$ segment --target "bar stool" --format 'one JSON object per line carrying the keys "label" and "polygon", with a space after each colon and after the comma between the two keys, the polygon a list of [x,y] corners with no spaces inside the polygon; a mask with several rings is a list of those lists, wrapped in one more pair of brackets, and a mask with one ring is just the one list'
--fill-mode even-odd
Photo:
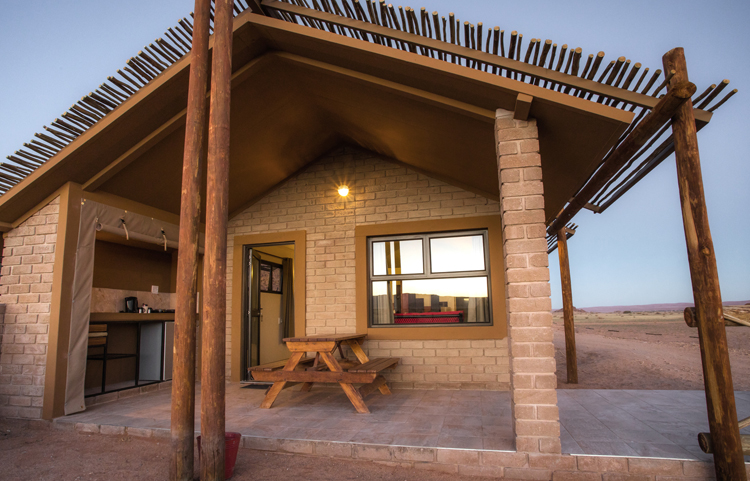
{"label": "bar stool", "polygon": [[[101,393],[105,393],[107,354],[107,341],[108,339],[107,324],[89,324],[88,343],[89,353],[87,356],[87,360],[102,361],[102,372]],[[90,354],[91,348],[102,348],[102,352],[97,354]]]}

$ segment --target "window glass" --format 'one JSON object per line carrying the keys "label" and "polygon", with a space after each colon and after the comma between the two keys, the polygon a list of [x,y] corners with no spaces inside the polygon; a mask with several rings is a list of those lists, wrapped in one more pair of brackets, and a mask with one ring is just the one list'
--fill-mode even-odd
{"label": "window glass", "polygon": [[261,292],[274,293],[282,294],[282,282],[283,270],[282,266],[265,261],[261,261],[259,266],[260,268],[260,275],[259,279]]}
{"label": "window glass", "polygon": [[372,283],[372,325],[409,325],[489,323],[490,319],[488,291],[488,277],[470,277],[384,281],[376,281]]}
{"label": "window glass", "polygon": [[478,271],[485,270],[484,236],[480,235],[474,235],[470,236],[444,237],[430,238],[431,272],[436,273]]}
{"label": "window glass", "polygon": [[372,243],[373,275],[421,274],[424,270],[423,257],[423,247],[421,238],[416,240],[396,240]]}

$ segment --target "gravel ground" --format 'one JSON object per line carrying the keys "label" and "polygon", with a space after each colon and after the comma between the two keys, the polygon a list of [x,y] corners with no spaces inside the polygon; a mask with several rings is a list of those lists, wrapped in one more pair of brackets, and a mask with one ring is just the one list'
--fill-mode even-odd
{"label": "gravel ground", "polygon": [[[603,389],[653,389],[704,390],[703,377],[697,328],[687,327],[680,312],[652,312],[625,314],[598,314],[577,312],[575,318],[579,385],[566,384],[565,344],[562,314],[556,312],[554,317],[558,388]],[[750,328],[737,326],[726,328],[734,388],[739,391],[750,391]]]}
{"label": "gravel ground", "polygon": [[[0,420],[0,480],[86,481],[157,480],[168,479],[169,463],[168,443],[163,440],[94,434],[89,435],[51,429],[29,429],[23,421]],[[328,481],[360,480],[457,481],[488,480],[484,478],[378,464],[372,462],[263,452],[247,449],[240,449],[232,481],[288,481],[292,479]],[[195,480],[199,473],[196,468]]]}

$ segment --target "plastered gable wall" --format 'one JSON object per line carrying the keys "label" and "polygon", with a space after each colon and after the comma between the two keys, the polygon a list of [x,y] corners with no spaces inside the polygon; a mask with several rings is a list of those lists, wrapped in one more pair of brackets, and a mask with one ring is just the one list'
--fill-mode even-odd
{"label": "plastered gable wall", "polygon": [[58,221],[59,196],[33,215],[16,228],[8,232],[5,237],[0,278],[0,304],[5,309],[0,324],[0,417],[41,418],[50,314],[53,270]]}
{"label": "plastered gable wall", "polygon": [[[231,308],[234,235],[241,235],[306,230],[306,335],[356,332],[355,247],[355,226],[359,225],[500,214],[500,203],[413,171],[380,155],[358,148],[345,146],[331,151],[273,192],[229,221],[228,238],[227,377],[231,370]],[[491,340],[404,340],[367,340],[364,346],[370,357],[401,357],[401,363],[394,371],[386,374],[393,388],[507,389],[509,385],[509,367],[507,339]],[[341,184],[349,185],[351,201],[343,201],[334,188]],[[495,322],[506,322],[495,312]],[[502,273],[494,273],[493,278],[502,279]]]}

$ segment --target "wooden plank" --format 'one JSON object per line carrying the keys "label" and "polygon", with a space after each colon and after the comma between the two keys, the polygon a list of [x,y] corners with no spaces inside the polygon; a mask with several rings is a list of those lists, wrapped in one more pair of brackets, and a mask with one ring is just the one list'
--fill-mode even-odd
{"label": "wooden plank", "polygon": [[381,375],[379,375],[370,383],[360,387],[359,392],[361,397],[364,398],[373,392],[386,384],[386,379]]}
{"label": "wooden plank", "polygon": [[333,341],[313,342],[291,341],[287,341],[287,348],[292,352],[332,352],[336,349],[337,343]]}
{"label": "wooden plank", "polygon": [[[264,409],[270,409],[278,395],[285,387],[286,381],[278,381],[269,389],[260,407]],[[294,371],[298,364],[304,353],[300,352],[294,352],[283,369],[283,371]],[[263,371],[259,371],[258,374],[264,373]],[[262,381],[264,379],[257,379]]]}
{"label": "wooden plank", "polygon": [[577,358],[574,319],[574,311],[567,241],[567,232],[565,226],[558,231],[557,238],[558,254],[560,267],[564,320],[564,324],[566,355],[567,383],[572,384],[578,384]]}
{"label": "wooden plank", "polygon": [[[713,443],[712,437],[710,433],[699,433],[698,437],[699,445],[704,452],[710,454],[715,453],[715,443]],[[740,435],[741,442],[743,454],[746,456],[750,456],[750,435]],[[731,478],[718,478],[721,479],[733,479]]]}
{"label": "wooden plank", "polygon": [[[254,366],[247,369],[251,372],[256,371],[272,371],[283,368],[287,364],[288,358],[283,360],[265,364]],[[299,362],[299,365],[303,365],[308,364],[313,362],[315,358],[311,356],[302,358]]]}
{"label": "wooden plank", "polygon": [[342,382],[349,383],[369,383],[373,381],[378,373],[355,373],[344,371],[335,372],[329,371],[316,371],[296,370],[292,371],[280,370],[275,371],[257,371],[253,373],[253,378],[258,381],[265,382],[287,382],[332,383]]}
{"label": "wooden plank", "polygon": [[[743,456],[743,449],[738,426],[734,394],[717,266],[704,195],[696,128],[692,102],[688,100],[676,109],[672,118],[672,129],[674,138],[677,173],[684,227],[698,328],[706,396],[708,418],[714,454],[714,464],[717,480],[747,481],[747,476]],[[669,83],[667,97],[689,81],[683,48],[676,48],[663,55],[664,70],[676,72]]]}
{"label": "wooden plank", "polygon": [[361,346],[363,339],[346,340],[342,343],[348,345],[355,355],[361,364],[365,364],[370,360],[364,351]]}
{"label": "wooden plank", "polygon": [[335,342],[354,339],[364,339],[368,334],[334,334],[332,335],[306,336],[301,337],[285,338],[284,337],[283,342]]}
{"label": "wooden plank", "polygon": [[105,337],[90,337],[87,342],[87,346],[90,347],[101,346],[106,344],[107,342],[107,338]]}
{"label": "wooden plank", "polygon": [[388,368],[395,367],[401,359],[399,358],[375,358],[354,368],[348,371],[354,373],[359,372],[363,372],[376,373]]}
{"label": "wooden plank", "polygon": [[[363,339],[356,339],[358,340],[346,341],[360,362],[360,363],[365,364],[370,361],[368,357],[364,351],[361,346]],[[390,395],[391,391],[385,383],[379,386],[380,392],[384,395]],[[350,370],[357,367],[356,366],[354,366],[348,370],[352,371]]]}
{"label": "wooden plank", "polygon": [[[683,317],[688,327],[697,327],[698,325],[695,308],[693,307],[688,307],[684,309]],[[748,322],[737,318],[724,314],[724,325],[727,327],[734,327],[742,325],[750,325],[750,323],[744,324],[742,322]],[[735,321],[740,321],[739,323]]]}
{"label": "wooden plank", "polygon": [[[352,384],[345,382],[339,382],[341,387],[354,406],[358,413],[364,414],[365,413],[369,413],[369,410],[364,402],[359,392]],[[321,353],[321,357],[333,373],[340,373],[343,371],[333,356],[329,353]]]}

